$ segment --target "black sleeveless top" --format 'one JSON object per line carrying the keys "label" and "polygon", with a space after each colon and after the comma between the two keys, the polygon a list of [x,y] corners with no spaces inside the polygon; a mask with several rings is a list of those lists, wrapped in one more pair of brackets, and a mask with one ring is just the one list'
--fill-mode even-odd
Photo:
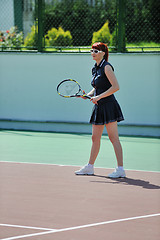
{"label": "black sleeveless top", "polygon": [[[111,84],[104,71],[104,69],[106,65],[110,65],[114,72],[114,69],[112,65],[108,62],[103,59],[97,67],[97,65],[96,63],[92,69],[92,77],[91,84],[95,89],[95,96],[96,96],[108,90],[111,86]],[[109,96],[101,99],[98,102],[98,104],[102,104],[107,102],[110,101],[115,101],[115,98],[113,94]]]}

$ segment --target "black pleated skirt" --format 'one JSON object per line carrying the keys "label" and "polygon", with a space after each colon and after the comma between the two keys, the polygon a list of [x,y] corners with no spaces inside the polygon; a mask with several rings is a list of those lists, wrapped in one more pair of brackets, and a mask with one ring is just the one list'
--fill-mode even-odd
{"label": "black pleated skirt", "polygon": [[112,100],[114,101],[109,101],[102,104],[94,105],[92,112],[91,118],[90,119],[90,123],[96,125],[101,125],[108,124],[108,123],[117,121],[118,122],[123,121],[124,119],[121,109],[116,99]]}

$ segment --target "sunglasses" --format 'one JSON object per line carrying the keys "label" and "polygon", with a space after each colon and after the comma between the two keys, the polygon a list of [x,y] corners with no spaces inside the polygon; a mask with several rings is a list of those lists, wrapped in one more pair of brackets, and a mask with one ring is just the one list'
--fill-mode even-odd
{"label": "sunglasses", "polygon": [[90,52],[93,53],[98,54],[96,53],[102,52],[102,51],[95,49],[91,49]]}

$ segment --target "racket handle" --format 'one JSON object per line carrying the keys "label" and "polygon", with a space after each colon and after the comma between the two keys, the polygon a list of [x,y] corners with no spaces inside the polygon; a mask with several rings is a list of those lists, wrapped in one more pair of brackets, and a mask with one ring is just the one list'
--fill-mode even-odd
{"label": "racket handle", "polygon": [[85,98],[91,99],[91,97],[85,94],[82,96]]}

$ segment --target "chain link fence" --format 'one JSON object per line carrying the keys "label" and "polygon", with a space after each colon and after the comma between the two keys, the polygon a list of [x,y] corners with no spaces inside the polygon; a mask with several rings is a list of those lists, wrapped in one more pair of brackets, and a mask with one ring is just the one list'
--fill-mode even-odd
{"label": "chain link fence", "polygon": [[1,7],[0,10],[0,51],[33,51],[64,52],[69,51],[80,52],[84,52],[88,51],[93,43],[99,41],[107,43],[111,51],[116,52],[133,52],[160,51],[160,37],[159,33],[160,11],[160,0],[0,0]]}
{"label": "chain link fence", "polygon": [[128,50],[133,50],[140,49],[139,47],[141,46],[143,51],[151,51],[156,50],[155,46],[160,51],[158,48],[160,45],[160,36],[159,32],[160,24],[159,26],[160,20],[160,1],[158,0],[141,0],[143,1],[137,0],[132,1],[127,0],[126,3],[125,32],[126,40],[125,38],[126,44],[126,46]]}

